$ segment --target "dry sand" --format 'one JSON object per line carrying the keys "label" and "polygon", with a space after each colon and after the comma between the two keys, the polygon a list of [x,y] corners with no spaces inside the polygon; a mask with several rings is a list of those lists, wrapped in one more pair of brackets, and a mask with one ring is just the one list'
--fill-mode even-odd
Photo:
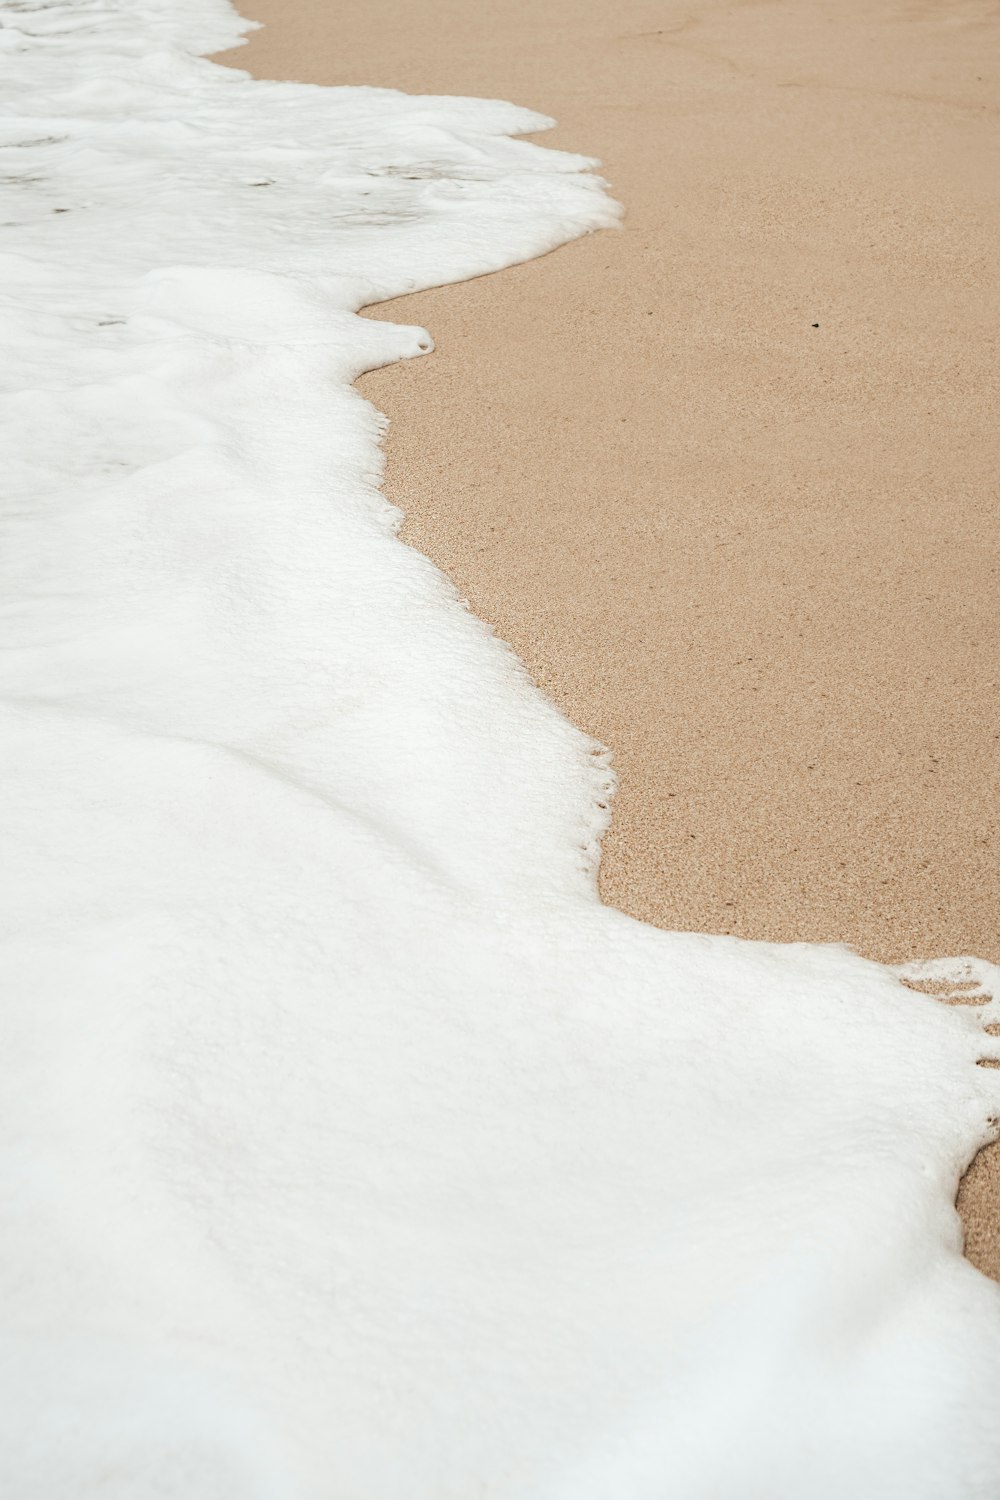
{"label": "dry sand", "polygon": [[[224,59],[264,77],[503,97],[559,117],[546,142],[598,155],[628,214],[623,232],[594,236],[522,268],[393,302],[375,314],[427,325],[438,343],[434,357],[367,376],[361,388],[392,419],[387,492],[407,512],[406,538],[440,564],[573,720],[612,748],[621,783],[601,871],[604,899],[652,923],[771,939],[841,940],[880,960],[968,952],[997,959],[997,552],[991,496],[998,465],[996,359],[1000,161],[996,155],[1000,22],[993,0],[621,0],[243,0],[267,29]],[[971,1259],[1000,1278],[1000,1150],[980,1155],[960,1197]]]}

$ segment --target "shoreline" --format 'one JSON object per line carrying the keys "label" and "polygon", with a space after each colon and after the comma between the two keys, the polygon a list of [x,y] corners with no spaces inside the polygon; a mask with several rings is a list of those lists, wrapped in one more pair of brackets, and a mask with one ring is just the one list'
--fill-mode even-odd
{"label": "shoreline", "polygon": [[[443,5],[325,8],[313,0],[257,0],[249,9],[267,28],[219,59],[262,76],[508,98],[559,118],[543,142],[597,155],[628,215],[623,232],[592,237],[509,271],[382,304],[372,315],[429,327],[437,355],[365,376],[359,387],[391,420],[386,493],[407,515],[402,537],[439,564],[569,718],[612,749],[620,783],[600,868],[603,900],[655,925],[780,941],[843,941],[882,961],[964,951],[999,958],[987,767],[996,764],[996,731],[980,709],[992,675],[990,583],[996,548],[988,527],[996,446],[983,308],[996,299],[990,260],[999,214],[986,163],[990,121],[975,64],[987,27],[965,6],[951,26],[851,4],[832,27],[819,9],[689,10],[665,26],[662,6],[636,5],[624,36],[596,5],[562,0],[539,20],[508,4],[493,17],[488,47],[475,17],[451,15]],[[980,1154],[960,1197],[970,1260],[1000,1280],[1000,1150]]]}

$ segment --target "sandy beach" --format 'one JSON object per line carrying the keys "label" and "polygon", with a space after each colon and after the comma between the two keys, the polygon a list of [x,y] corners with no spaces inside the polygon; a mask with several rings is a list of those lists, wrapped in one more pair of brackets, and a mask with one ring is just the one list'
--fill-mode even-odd
{"label": "sandy beach", "polygon": [[[731,933],[751,939],[845,942],[878,960],[970,953],[1000,961],[995,854],[998,754],[994,484],[997,469],[996,66],[1000,19],[983,3],[708,4],[495,1],[487,12],[441,0],[250,0],[241,8],[267,26],[224,60],[264,77],[505,98],[558,117],[544,143],[597,155],[626,213],[624,225],[507,272],[386,304],[371,314],[429,327],[436,354],[366,376],[361,389],[391,420],[387,494],[406,511],[405,538],[440,565],[572,720],[612,748],[620,785],[601,867],[604,900],[660,927]],[[970,1259],[1000,1279],[1000,1151],[982,1152],[960,1194]]]}

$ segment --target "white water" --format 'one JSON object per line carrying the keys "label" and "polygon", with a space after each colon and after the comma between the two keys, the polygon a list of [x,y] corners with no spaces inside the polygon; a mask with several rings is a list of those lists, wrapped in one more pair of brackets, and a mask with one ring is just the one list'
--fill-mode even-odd
{"label": "white water", "polygon": [[845,950],[660,933],[598,905],[593,876],[610,784],[603,755],[548,704],[429,562],[400,544],[379,484],[381,419],[350,387],[358,372],[429,348],[424,331],[356,318],[361,304],[507,265],[616,217],[587,163],[508,138],[544,122],[508,104],[254,82],[189,55],[233,43],[242,26],[222,0],[8,0],[0,9],[2,300],[4,982],[0,1489],[17,1500],[537,1500],[994,1500],[1000,1492],[1000,1292],[960,1258],[956,1181],[1000,1109],[1000,1075],[975,1065],[1000,1047],[982,1028],[998,1008],[941,1006]]}

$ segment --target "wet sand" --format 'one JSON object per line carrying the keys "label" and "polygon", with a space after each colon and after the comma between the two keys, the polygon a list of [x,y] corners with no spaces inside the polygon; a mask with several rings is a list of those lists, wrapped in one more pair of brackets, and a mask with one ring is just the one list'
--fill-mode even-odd
{"label": "wet sand", "polygon": [[[601,866],[603,899],[648,922],[762,939],[843,941],[880,960],[969,952],[1000,961],[996,860],[1000,745],[996,514],[1000,193],[995,148],[1000,87],[1000,17],[986,0],[786,0],[778,2],[495,0],[486,8],[433,0],[243,0],[241,8],[267,26],[224,60],[267,77],[508,98],[559,118],[545,142],[596,155],[628,213],[623,231],[594,236],[520,268],[389,303],[372,314],[427,325],[438,344],[433,357],[366,376],[361,388],[391,419],[387,492],[407,513],[405,537],[442,566],[572,720],[612,748],[621,784]],[[1000,1148],[980,1154],[959,1197],[971,1260],[1000,1279]]]}

